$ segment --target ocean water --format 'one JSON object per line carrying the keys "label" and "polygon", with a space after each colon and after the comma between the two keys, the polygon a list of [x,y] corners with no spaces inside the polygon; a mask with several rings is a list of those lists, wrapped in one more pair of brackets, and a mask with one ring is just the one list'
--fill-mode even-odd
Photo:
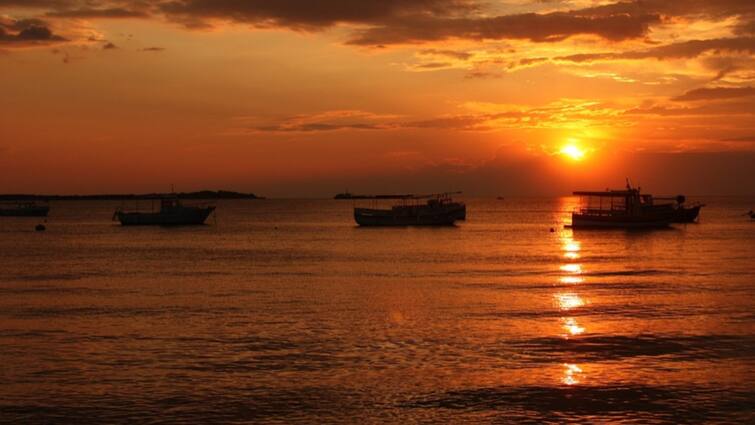
{"label": "ocean water", "polygon": [[0,423],[189,423],[755,423],[755,224],[741,214],[755,206],[754,198],[708,198],[699,223],[650,232],[564,230],[574,198],[542,199],[468,200],[468,220],[450,228],[358,228],[353,224],[351,201],[266,200],[262,201],[219,201],[217,213],[206,226],[175,228],[128,228],[109,221],[117,202],[55,202],[45,232],[33,232],[38,219],[0,219]]}

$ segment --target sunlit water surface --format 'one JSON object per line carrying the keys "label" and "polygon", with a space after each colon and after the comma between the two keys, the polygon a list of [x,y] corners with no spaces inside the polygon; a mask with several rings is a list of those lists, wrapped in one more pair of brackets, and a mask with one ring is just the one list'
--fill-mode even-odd
{"label": "sunlit water surface", "polygon": [[452,228],[405,228],[367,229],[354,227],[351,201],[219,201],[217,214],[207,226],[179,228],[124,228],[109,221],[116,202],[55,202],[45,232],[33,232],[37,219],[1,219],[0,228],[0,421],[20,423],[268,423],[491,422],[752,423],[755,419],[755,224],[741,214],[755,206],[755,199],[707,198],[700,223],[649,232],[563,230],[573,199],[468,200],[468,221]]}

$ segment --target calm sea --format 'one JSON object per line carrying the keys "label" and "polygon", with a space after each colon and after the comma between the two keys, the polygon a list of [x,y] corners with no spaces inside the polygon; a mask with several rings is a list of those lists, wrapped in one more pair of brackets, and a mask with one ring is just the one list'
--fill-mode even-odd
{"label": "calm sea", "polygon": [[755,224],[741,214],[755,207],[755,198],[708,198],[699,224],[677,225],[672,229],[648,232],[563,230],[573,198],[545,199],[468,200],[468,221],[451,228],[357,228],[352,220],[352,201],[221,201],[208,226],[177,228],[124,228],[109,220],[118,202],[53,202],[46,233],[32,230],[38,219],[0,219],[0,421],[8,423],[397,423],[565,423],[754,423],[755,415]]}

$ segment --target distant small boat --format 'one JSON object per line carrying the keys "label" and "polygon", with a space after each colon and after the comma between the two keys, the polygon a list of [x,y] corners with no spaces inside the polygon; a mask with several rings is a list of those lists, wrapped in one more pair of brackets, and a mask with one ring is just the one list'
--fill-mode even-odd
{"label": "distant small boat", "polygon": [[582,198],[581,207],[572,213],[572,228],[623,228],[634,229],[667,227],[673,222],[676,216],[676,211],[670,207],[660,208],[647,204],[648,198],[640,194],[640,189],[631,187],[628,182],[626,190],[588,191],[577,191],[573,194]]}
{"label": "distant small boat", "polygon": [[502,196],[498,196],[496,199],[500,201],[504,201],[502,200],[506,199]]}
{"label": "distant small boat", "polygon": [[751,220],[755,220],[755,211],[750,210],[747,214],[748,215],[750,216]]}
{"label": "distant small boat", "polygon": [[50,207],[46,205],[40,205],[34,202],[23,202],[15,204],[0,205],[0,216],[29,217],[45,217],[49,214]]}
{"label": "distant small boat", "polygon": [[199,225],[203,224],[211,213],[215,210],[215,206],[184,206],[177,197],[165,197],[160,199],[160,210],[157,212],[126,212],[119,209],[114,212],[113,220],[118,220],[123,225],[161,225],[165,226],[178,225]]}
{"label": "distant small boat", "polygon": [[346,191],[346,192],[336,194],[333,199],[357,199],[361,198],[361,196],[352,194],[350,192]]}
{"label": "distant small boat", "polygon": [[[402,203],[387,209],[354,208],[354,219],[361,226],[436,226],[453,225],[457,220],[466,220],[466,207],[464,203],[453,201],[450,195],[455,193],[443,193],[427,195],[406,195],[400,198]],[[426,200],[424,204],[417,201]]]}

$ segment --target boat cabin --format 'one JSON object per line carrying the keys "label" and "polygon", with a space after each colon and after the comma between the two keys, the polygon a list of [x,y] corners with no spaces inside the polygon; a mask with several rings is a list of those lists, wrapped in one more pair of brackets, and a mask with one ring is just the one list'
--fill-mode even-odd
{"label": "boat cabin", "polygon": [[580,198],[580,206],[577,213],[584,215],[599,216],[634,215],[640,214],[642,208],[652,204],[652,197],[649,195],[640,196],[639,189],[629,188],[625,190],[589,191],[577,191],[572,193]]}
{"label": "boat cabin", "polygon": [[161,210],[162,211],[168,211],[177,208],[181,207],[181,204],[177,197],[163,197],[165,198],[161,198],[161,204],[160,202]]}

